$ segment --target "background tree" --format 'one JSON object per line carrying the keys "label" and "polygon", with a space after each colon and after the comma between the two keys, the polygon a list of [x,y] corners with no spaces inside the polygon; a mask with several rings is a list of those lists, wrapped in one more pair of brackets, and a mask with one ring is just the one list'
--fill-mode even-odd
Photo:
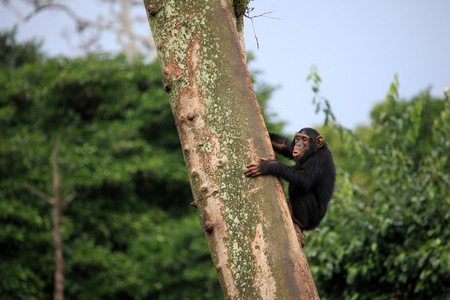
{"label": "background tree", "polygon": [[400,101],[398,97],[398,80],[392,84],[385,101],[374,108],[372,115],[373,125],[356,128],[355,137],[345,133],[342,140],[329,129],[327,135],[331,137],[336,161],[341,170],[334,201],[331,205],[320,234],[309,245],[310,263],[321,295],[331,299],[383,299],[389,298],[412,299],[447,299],[450,293],[448,272],[450,264],[449,247],[449,237],[450,179],[449,175],[450,157],[447,150],[450,136],[449,118],[450,106],[448,101],[431,97],[426,91],[409,101]]}
{"label": "background tree", "polygon": [[97,50],[101,45],[101,40],[106,34],[110,33],[114,34],[116,41],[121,47],[121,51],[131,57],[138,55],[144,52],[148,54],[150,59],[154,59],[156,52],[151,36],[142,34],[137,31],[135,27],[136,24],[146,22],[146,19],[138,14],[132,9],[137,8],[142,9],[142,1],[138,0],[106,0],[96,1],[103,4],[107,13],[97,15],[96,18],[88,18],[84,15],[77,14],[73,8],[73,4],[63,0],[22,0],[20,1],[0,0],[1,5],[15,14],[18,23],[26,23],[36,16],[46,11],[58,11],[70,18],[74,25],[73,28],[66,28],[61,32],[63,36],[69,44],[75,43],[80,48],[87,54]]}
{"label": "background tree", "polygon": [[23,188],[25,188],[42,199],[46,201],[52,206],[52,210],[51,214],[52,218],[53,242],[55,251],[54,259],[55,263],[54,282],[54,287],[53,300],[64,300],[64,271],[63,242],[61,232],[62,209],[74,199],[77,192],[73,192],[65,198],[61,195],[61,187],[62,185],[59,172],[58,164],[59,148],[61,140],[59,138],[55,144],[51,158],[52,166],[53,188],[53,195],[49,196],[45,193],[25,183]]}

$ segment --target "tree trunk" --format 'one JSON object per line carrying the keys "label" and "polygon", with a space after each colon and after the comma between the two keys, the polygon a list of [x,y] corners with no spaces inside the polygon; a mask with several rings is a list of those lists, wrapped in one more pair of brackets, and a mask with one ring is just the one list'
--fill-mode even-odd
{"label": "tree trunk", "polygon": [[[264,176],[253,179],[246,178],[243,174],[247,164],[262,157],[275,158],[246,65],[245,52],[241,44],[236,24],[240,24],[242,16],[238,14],[238,23],[235,12],[238,5],[231,7],[228,0],[195,0],[189,1],[167,0],[144,0],[162,69],[162,79],[167,92],[181,141],[199,218],[205,233],[226,299],[319,299],[303,250],[299,245],[280,181],[272,176]],[[245,0],[238,3],[246,6]]]}
{"label": "tree trunk", "polygon": [[61,189],[60,178],[58,168],[58,155],[60,143],[60,139],[59,138],[55,145],[52,156],[53,182],[52,216],[53,230],[53,237],[55,252],[55,263],[54,286],[54,300],[64,300],[64,262],[62,250],[62,238],[60,229],[61,221],[61,212],[63,203],[62,202],[60,190]]}

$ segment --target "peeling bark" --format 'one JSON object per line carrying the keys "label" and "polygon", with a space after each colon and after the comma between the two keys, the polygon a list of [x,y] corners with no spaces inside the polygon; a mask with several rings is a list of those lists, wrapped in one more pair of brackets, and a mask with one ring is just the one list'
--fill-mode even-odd
{"label": "peeling bark", "polygon": [[270,176],[248,179],[243,174],[247,164],[262,157],[274,157],[269,138],[246,65],[244,46],[237,28],[239,24],[232,1],[220,0],[185,1],[171,0],[144,0],[160,61],[164,86],[167,92],[179,134],[195,200],[191,205],[195,206],[211,252],[226,299],[317,299],[318,295],[303,251],[299,244],[280,181]]}

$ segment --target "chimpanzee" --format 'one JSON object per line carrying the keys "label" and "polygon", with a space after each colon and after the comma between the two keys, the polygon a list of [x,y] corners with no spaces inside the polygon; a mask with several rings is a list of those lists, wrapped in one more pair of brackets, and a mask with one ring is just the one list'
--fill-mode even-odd
{"label": "chimpanzee", "polygon": [[261,175],[273,175],[283,178],[289,182],[289,200],[294,221],[303,230],[311,230],[317,228],[324,217],[326,213],[327,207],[333,192],[336,176],[335,167],[331,153],[325,140],[315,129],[309,128],[303,128],[297,133],[292,141],[288,138],[274,133],[270,133],[270,137],[273,149],[277,152],[284,156],[295,160],[296,164],[293,166],[286,165],[276,160],[270,160],[262,157],[259,163],[253,162],[248,165],[244,174],[249,177],[255,177]]}

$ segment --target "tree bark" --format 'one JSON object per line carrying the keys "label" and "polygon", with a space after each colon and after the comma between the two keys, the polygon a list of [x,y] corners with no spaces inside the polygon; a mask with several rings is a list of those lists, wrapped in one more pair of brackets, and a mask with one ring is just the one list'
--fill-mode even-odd
{"label": "tree bark", "polygon": [[162,69],[162,78],[170,103],[179,134],[200,222],[204,230],[226,299],[319,299],[305,255],[299,244],[280,181],[273,176],[264,176],[253,179],[246,178],[243,174],[247,164],[262,157],[274,158],[269,138],[246,65],[245,52],[239,38],[238,28],[240,15],[236,18],[236,6],[230,6],[230,0],[194,0],[190,1],[168,0],[144,0],[145,5]]}

